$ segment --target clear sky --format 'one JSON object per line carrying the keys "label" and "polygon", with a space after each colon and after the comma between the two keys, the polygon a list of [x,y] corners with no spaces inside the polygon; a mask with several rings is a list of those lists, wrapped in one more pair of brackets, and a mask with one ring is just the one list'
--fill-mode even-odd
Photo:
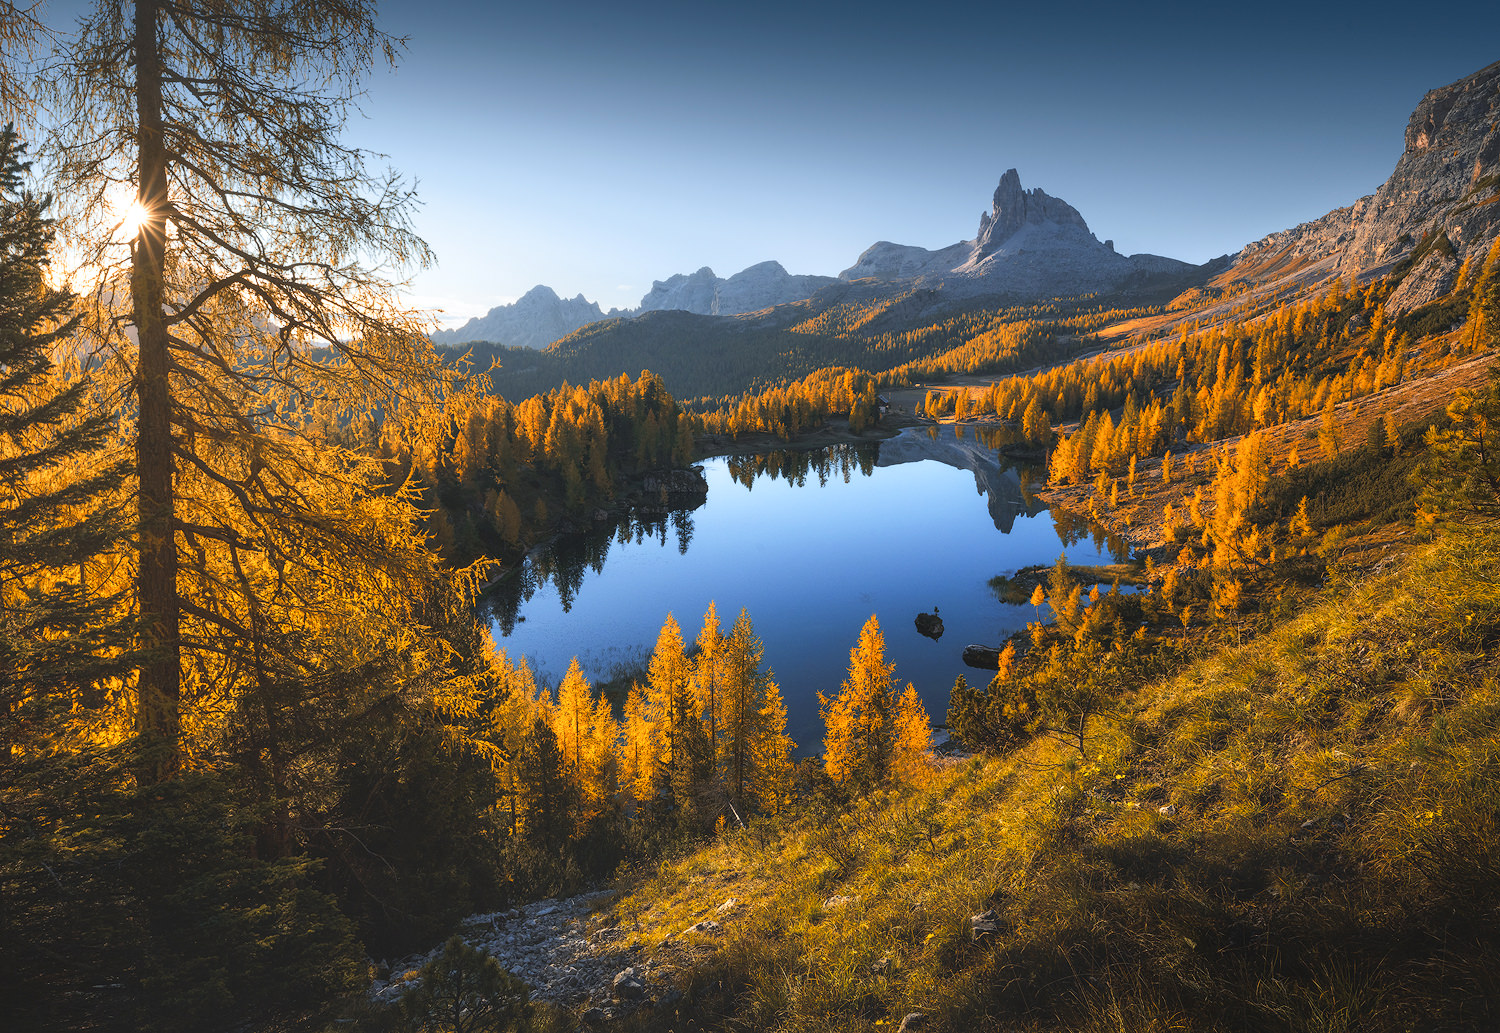
{"label": "clear sky", "polygon": [[654,280],[709,265],[722,277],[773,257],[793,273],[837,274],[877,239],[937,248],[971,236],[1004,169],[1076,206],[1100,239],[1114,239],[1117,249],[1203,261],[1370,193],[1388,175],[1401,151],[1406,119],[1423,94],[1500,59],[1500,3],[1464,0],[1442,4],[1015,4],[755,2],[504,3],[384,0],[381,27],[410,41],[397,72],[377,71],[348,140],[388,154],[392,166],[419,181],[418,226],[440,261],[414,281],[412,300],[460,323],[541,283],[609,306],[634,307]]}

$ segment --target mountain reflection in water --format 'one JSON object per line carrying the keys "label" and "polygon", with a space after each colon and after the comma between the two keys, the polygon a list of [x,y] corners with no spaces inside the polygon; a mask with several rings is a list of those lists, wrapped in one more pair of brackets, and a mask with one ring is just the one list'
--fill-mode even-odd
{"label": "mountain reflection in water", "polygon": [[[1032,608],[1001,603],[987,587],[989,577],[1035,563],[1051,563],[1064,548],[1078,562],[1099,562],[1104,541],[1089,543],[1087,526],[1071,520],[1058,525],[1028,493],[1028,474],[997,456],[996,449],[1014,439],[1004,432],[949,428],[907,430],[888,440],[706,460],[703,465],[709,495],[694,508],[626,518],[609,527],[557,539],[487,593],[482,603],[502,649],[529,659],[541,682],[556,682],[576,654],[593,681],[636,676],[669,611],[691,642],[710,599],[727,625],[744,606],[749,611],[788,704],[792,735],[807,749],[817,747],[816,692],[837,692],[860,627],[872,612],[879,615],[898,680],[914,680],[934,720],[942,721],[952,680],[964,670],[961,651],[970,642],[997,643],[1036,616]],[[939,608],[948,631],[939,643],[918,635],[912,622],[917,612]]]}

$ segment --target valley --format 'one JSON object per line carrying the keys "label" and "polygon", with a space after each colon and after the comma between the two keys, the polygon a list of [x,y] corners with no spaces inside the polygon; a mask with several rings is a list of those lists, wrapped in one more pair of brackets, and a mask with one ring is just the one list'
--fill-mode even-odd
{"label": "valley", "polygon": [[[409,45],[377,27],[373,4],[216,5],[142,2],[99,7],[68,36],[38,7],[0,9],[0,128],[0,959],[15,983],[6,1030],[357,1033],[1172,1031],[1469,1031],[1500,1027],[1500,62],[1424,94],[1374,192],[1203,263],[1119,251],[1072,205],[1004,169],[971,238],[929,247],[878,240],[824,276],[765,261],[611,284],[640,304],[615,309],[541,285],[448,331],[409,295],[435,256],[415,231],[416,192],[346,128],[372,66]],[[907,140],[946,116],[934,93],[862,140],[854,125],[896,54],[836,90],[806,93],[789,62],[785,97],[701,84],[623,103],[644,63],[665,77],[692,48],[613,27],[607,55],[586,45],[604,9],[573,13],[566,60],[532,66],[496,109],[549,123],[513,167],[467,168],[482,131],[438,154],[468,175],[464,233],[484,237],[483,201],[510,190],[514,227],[550,194],[510,178],[584,165],[600,198],[669,181],[696,206],[679,226],[636,210],[631,252],[676,233],[677,255],[745,222],[760,179],[810,228],[824,223],[790,162],[799,150],[849,155],[841,187],[956,160],[989,122],[926,152]],[[728,126],[736,109],[772,125],[789,101],[817,118],[784,138]],[[872,236],[936,224],[852,198]],[[580,270],[615,242],[578,229],[553,237]],[[862,26],[807,40],[852,49],[890,28],[873,8]],[[1021,60],[1006,51],[942,59],[942,79]],[[599,121],[551,124],[548,106],[576,90]],[[1131,78],[1115,70],[1073,115],[1082,124]],[[1128,142],[1096,123],[1087,153],[1112,154]],[[761,59],[739,32],[724,71]],[[735,156],[706,176],[700,137]],[[1204,126],[1162,107],[1165,137]],[[1031,132],[1064,154],[1072,124]],[[1004,98],[995,126],[1043,102]]]}

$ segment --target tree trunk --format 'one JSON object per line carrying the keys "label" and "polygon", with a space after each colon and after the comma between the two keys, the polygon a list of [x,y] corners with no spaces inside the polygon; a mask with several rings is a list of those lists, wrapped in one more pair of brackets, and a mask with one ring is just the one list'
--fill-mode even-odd
{"label": "tree trunk", "polygon": [[134,29],[138,128],[138,200],[145,212],[132,253],[131,292],[139,355],[135,384],[138,404],[136,459],[138,479],[138,596],[146,654],[140,669],[136,733],[163,741],[169,752],[161,761],[153,763],[147,776],[162,780],[175,772],[180,746],[180,616],[177,586],[177,557],[174,535],[173,452],[167,328],[164,319],[164,256],[166,233],[167,161],[162,132],[161,68],[157,40],[158,5],[154,0],[136,0]]}

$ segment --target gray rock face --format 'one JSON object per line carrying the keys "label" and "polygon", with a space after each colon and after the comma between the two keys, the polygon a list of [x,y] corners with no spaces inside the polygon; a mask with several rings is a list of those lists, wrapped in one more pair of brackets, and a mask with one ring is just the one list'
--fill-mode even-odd
{"label": "gray rock face", "polygon": [[1391,175],[1375,193],[1313,221],[1263,238],[1243,249],[1219,282],[1246,281],[1278,289],[1335,276],[1377,276],[1411,255],[1418,259],[1385,306],[1392,315],[1408,311],[1450,290],[1465,259],[1480,261],[1500,229],[1500,65],[1499,61],[1451,85],[1428,92],[1414,110],[1405,133],[1405,149]]}
{"label": "gray rock face", "polygon": [[1017,169],[1009,169],[1002,177],[994,193],[991,212],[981,214],[979,229],[974,242],[974,260],[980,260],[994,253],[1024,226],[1050,223],[1060,227],[1071,227],[1088,234],[1088,228],[1082,216],[1070,205],[1060,199],[1051,197],[1038,187],[1028,191],[1022,189]]}
{"label": "gray rock face", "polygon": [[597,303],[587,301],[581,294],[571,299],[562,299],[549,287],[538,284],[513,304],[494,307],[483,317],[471,319],[461,328],[436,332],[432,336],[433,343],[453,345],[482,340],[508,345],[540,349],[590,323],[603,319],[605,315]]}
{"label": "gray rock face", "polygon": [[838,277],[843,280],[875,279],[881,281],[920,281],[944,276],[964,263],[973,255],[972,242],[963,241],[935,251],[915,246],[901,245],[886,241],[878,241],[860,255],[853,266],[841,272]]}
{"label": "gray rock face", "polygon": [[677,274],[664,281],[655,281],[651,290],[642,300],[639,311],[674,309],[709,315],[732,315],[758,311],[778,305],[806,299],[820,288],[837,282],[834,277],[789,274],[777,261],[766,261],[749,267],[725,280],[716,276],[711,268],[704,267],[689,275]]}
{"label": "gray rock face", "polygon": [[993,195],[991,211],[982,213],[975,238],[934,251],[880,241],[861,254],[855,265],[839,274],[845,280],[909,281],[943,286],[951,295],[1004,294],[1022,299],[1114,289],[1139,276],[1187,274],[1194,268],[1188,264],[1152,255],[1122,256],[1113,249],[1113,242],[1100,243],[1075,207],[1038,189],[1023,190],[1017,170],[1010,169],[1002,176]]}

